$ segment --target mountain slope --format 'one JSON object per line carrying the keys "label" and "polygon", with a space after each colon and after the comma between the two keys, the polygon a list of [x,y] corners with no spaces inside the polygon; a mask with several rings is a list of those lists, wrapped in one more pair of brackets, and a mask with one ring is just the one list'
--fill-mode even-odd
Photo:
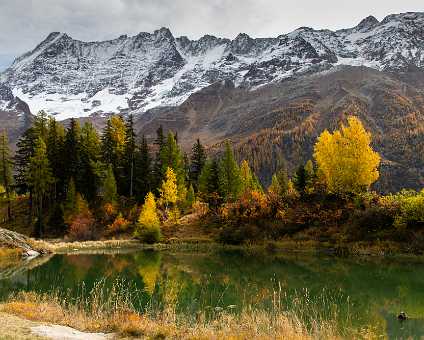
{"label": "mountain slope", "polygon": [[0,76],[0,82],[12,89],[14,94],[29,104],[32,112],[44,109],[61,120],[71,117],[85,117],[95,113],[142,113],[156,107],[180,105],[192,94],[219,81],[231,80],[236,87],[253,89],[303,75],[330,69],[338,65],[366,66],[383,71],[401,72],[413,68],[422,68],[424,61],[424,13],[405,13],[386,17],[380,22],[372,17],[366,18],[357,27],[336,31],[301,28],[288,34],[272,38],[254,39],[242,33],[233,40],[219,38],[207,35],[198,40],[191,40],[186,37],[175,38],[168,29],[163,28],[152,33],[141,33],[133,37],[123,36],[113,40],[100,42],[84,42],[76,40],[63,33],[52,33],[33,50],[16,59],[12,66]]}
{"label": "mountain slope", "polygon": [[154,138],[155,131],[159,125],[178,132],[179,139],[187,150],[197,137],[211,145],[211,153],[220,151],[223,139],[231,139],[234,143],[239,160],[247,159],[263,182],[267,183],[281,160],[285,159],[291,173],[300,164],[312,158],[313,146],[319,134],[325,129],[333,130],[350,115],[357,115],[373,134],[373,145],[383,157],[382,175],[376,187],[382,191],[390,191],[402,188],[411,188],[418,189],[424,187],[424,89],[415,87],[417,83],[424,81],[424,72],[404,73],[404,80],[392,73],[383,72],[364,67],[341,66],[328,72],[300,77],[280,84],[271,84],[253,91],[234,87],[230,82],[217,83],[193,95],[183,104],[176,108],[159,109],[141,116],[137,122],[137,128],[149,137]]}
{"label": "mountain slope", "polygon": [[8,133],[10,141],[15,142],[20,135],[31,125],[32,120],[32,116],[29,108],[27,104],[18,98],[14,96],[10,88],[0,84],[0,133],[4,128]]}

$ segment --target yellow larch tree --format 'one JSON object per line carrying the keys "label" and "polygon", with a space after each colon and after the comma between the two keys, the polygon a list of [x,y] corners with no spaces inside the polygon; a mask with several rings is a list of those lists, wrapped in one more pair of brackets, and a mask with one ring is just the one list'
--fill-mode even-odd
{"label": "yellow larch tree", "polygon": [[145,242],[152,243],[159,241],[160,237],[160,221],[157,212],[157,208],[155,198],[153,193],[149,192],[146,196],[145,201],[138,219],[138,224],[135,233],[135,237],[141,237]]}
{"label": "yellow larch tree", "polygon": [[332,134],[326,130],[320,135],[314,149],[314,157],[318,167],[318,176],[325,184],[329,192],[340,194],[347,193],[358,193],[368,189],[377,180],[379,176],[378,168],[380,163],[380,155],[371,148],[371,134],[367,132],[359,119],[353,116],[348,118],[348,126],[342,125],[340,130],[337,130]]}
{"label": "yellow larch tree", "polygon": [[168,167],[166,171],[165,178],[162,184],[160,191],[160,196],[161,200],[165,206],[166,209],[168,209],[169,205],[175,205],[178,199],[178,192],[177,181],[175,173],[173,169],[169,167]]}

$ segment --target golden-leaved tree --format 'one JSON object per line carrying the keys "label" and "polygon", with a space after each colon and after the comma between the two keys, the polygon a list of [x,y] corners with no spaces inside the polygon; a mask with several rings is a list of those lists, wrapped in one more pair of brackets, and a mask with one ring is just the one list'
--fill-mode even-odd
{"label": "golden-leaved tree", "polygon": [[159,218],[157,212],[156,202],[153,193],[149,192],[146,196],[145,201],[140,214],[137,227],[135,231],[135,236],[141,238],[145,242],[150,243],[154,243],[160,240],[160,223]]}
{"label": "golden-leaved tree", "polygon": [[317,142],[314,147],[314,157],[318,167],[318,175],[325,184],[329,192],[338,194],[349,193],[358,193],[368,189],[377,180],[379,176],[378,168],[380,163],[380,155],[371,148],[371,134],[367,132],[359,119],[353,116],[348,118],[348,126],[342,125],[340,129],[331,133],[326,130],[320,135]]}
{"label": "golden-leaved tree", "polygon": [[166,210],[167,210],[170,205],[173,206],[175,205],[178,199],[178,192],[177,179],[174,171],[172,168],[168,167],[165,174],[165,179],[162,183],[162,185],[160,191],[160,196],[161,200],[165,206]]}

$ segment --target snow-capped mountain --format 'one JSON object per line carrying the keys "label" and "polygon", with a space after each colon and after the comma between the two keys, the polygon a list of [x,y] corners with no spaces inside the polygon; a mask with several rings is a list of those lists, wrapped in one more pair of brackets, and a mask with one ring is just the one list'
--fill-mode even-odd
{"label": "snow-capped mountain", "polygon": [[245,34],[240,34],[233,40],[207,35],[198,40],[191,40],[186,37],[175,38],[168,29],[163,28],[152,33],[143,33],[130,37],[125,35],[113,40],[101,42],[84,42],[76,40],[63,33],[52,33],[33,50],[16,59],[12,66],[0,75],[0,83],[12,90],[12,97],[18,97],[27,103],[33,113],[42,109],[62,120],[67,118],[88,116],[94,113],[142,113],[155,107],[179,105],[192,94],[218,81],[229,80],[239,87],[254,89],[264,85],[307,74],[327,70],[340,65],[367,66],[378,70],[400,72],[411,67],[424,68],[424,13],[405,13],[386,17],[381,23],[375,17],[369,17],[353,28],[336,31],[301,28],[293,32],[273,38],[254,39]]}

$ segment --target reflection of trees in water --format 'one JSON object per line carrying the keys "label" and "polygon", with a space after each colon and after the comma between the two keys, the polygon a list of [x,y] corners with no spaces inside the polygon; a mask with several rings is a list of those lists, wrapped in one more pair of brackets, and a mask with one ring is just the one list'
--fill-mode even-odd
{"label": "reflection of trees in water", "polygon": [[305,309],[322,318],[332,318],[334,310],[338,312],[341,324],[350,321],[353,325],[358,327],[370,323],[382,331],[396,329],[399,325],[390,321],[391,316],[404,309],[413,319],[424,316],[424,304],[419,303],[424,300],[424,265],[407,262],[383,261],[375,262],[332,258],[308,257],[266,256],[262,254],[246,254],[242,252],[186,253],[145,251],[135,253],[108,255],[90,255],[54,256],[49,262],[8,279],[0,281],[0,295],[3,296],[13,290],[35,290],[39,292],[48,292],[55,288],[63,291],[72,290],[78,293],[78,287],[84,282],[87,293],[96,281],[104,279],[109,286],[117,279],[124,278],[140,291],[137,304],[141,309],[146,303],[161,308],[165,302],[175,302],[177,311],[193,315],[200,310],[209,310],[219,307],[236,306],[236,311],[247,306],[270,309],[274,306],[273,294],[281,289],[281,298],[283,309]]}

